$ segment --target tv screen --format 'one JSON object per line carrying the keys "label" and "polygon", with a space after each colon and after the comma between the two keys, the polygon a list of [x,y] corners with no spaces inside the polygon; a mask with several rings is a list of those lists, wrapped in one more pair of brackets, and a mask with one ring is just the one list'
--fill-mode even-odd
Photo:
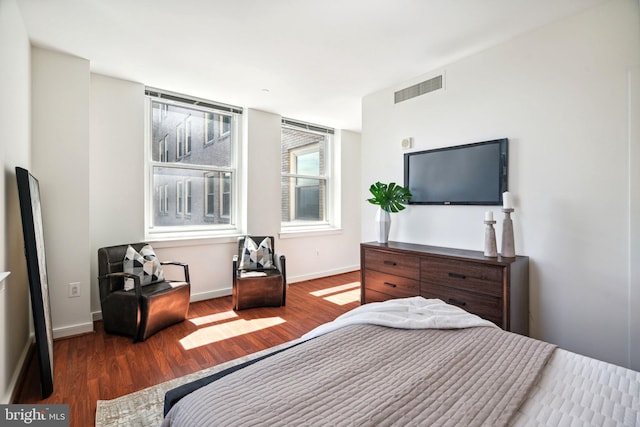
{"label": "tv screen", "polygon": [[404,154],[404,184],[412,194],[410,204],[480,205],[502,205],[502,193],[508,190],[508,138],[494,140],[444,148],[408,153]]}

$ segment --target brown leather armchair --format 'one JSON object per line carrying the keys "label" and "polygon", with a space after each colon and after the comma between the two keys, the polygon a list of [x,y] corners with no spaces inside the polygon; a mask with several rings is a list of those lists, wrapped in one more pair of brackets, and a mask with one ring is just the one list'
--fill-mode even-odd
{"label": "brown leather armchair", "polygon": [[[135,342],[142,341],[163,328],[185,320],[188,312],[190,297],[190,282],[188,265],[180,262],[160,262],[161,265],[176,265],[182,267],[184,272],[184,281],[177,281],[163,280],[143,286],[139,275],[124,272],[124,259],[129,245],[138,252],[148,244],[144,243],[134,243],[100,248],[98,252],[99,281],[100,299],[105,332],[133,337]],[[133,289],[125,291],[125,281],[128,278],[133,280]]]}
{"label": "brown leather armchair", "polygon": [[[287,284],[286,279],[286,257],[275,253],[273,236],[246,236],[239,239],[238,244],[238,255],[234,255],[232,260],[233,282],[232,293],[233,309],[238,310],[257,307],[276,307],[285,305]],[[259,262],[255,265],[248,265],[247,260],[248,254],[244,244],[247,237],[251,238],[256,245],[260,245],[265,239],[269,239],[270,247],[271,264],[264,265]]]}

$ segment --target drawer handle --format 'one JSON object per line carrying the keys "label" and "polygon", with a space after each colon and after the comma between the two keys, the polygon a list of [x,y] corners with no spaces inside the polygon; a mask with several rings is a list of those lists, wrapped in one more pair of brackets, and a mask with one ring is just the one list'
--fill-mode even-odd
{"label": "drawer handle", "polygon": [[449,298],[448,301],[448,303],[454,305],[462,307],[466,306],[466,302],[457,300],[452,298]]}
{"label": "drawer handle", "polygon": [[397,287],[397,285],[393,283],[388,282],[384,282],[385,287],[386,286],[389,286],[395,288]]}
{"label": "drawer handle", "polygon": [[397,264],[396,262],[392,261],[385,260],[382,262],[386,265],[396,266]]}
{"label": "drawer handle", "polygon": [[464,279],[466,279],[466,275],[462,274],[449,272],[448,275],[450,277]]}

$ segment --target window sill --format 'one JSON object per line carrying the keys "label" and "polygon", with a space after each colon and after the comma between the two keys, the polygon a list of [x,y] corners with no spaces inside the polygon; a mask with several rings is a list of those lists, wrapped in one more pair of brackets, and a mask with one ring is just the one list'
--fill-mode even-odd
{"label": "window sill", "polygon": [[280,239],[300,238],[305,237],[314,236],[318,236],[333,235],[342,234],[343,230],[340,228],[327,227],[317,228],[306,227],[301,227],[297,229],[292,228],[281,230],[279,234]]}
{"label": "window sill", "polygon": [[145,242],[152,244],[154,248],[165,248],[197,246],[220,244],[237,243],[238,239],[243,234],[235,233],[229,233],[231,234],[217,235],[171,236],[147,236]]}

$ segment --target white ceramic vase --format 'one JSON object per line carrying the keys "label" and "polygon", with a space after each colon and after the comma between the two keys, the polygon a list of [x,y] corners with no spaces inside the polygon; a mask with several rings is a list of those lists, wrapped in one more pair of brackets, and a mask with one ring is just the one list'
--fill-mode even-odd
{"label": "white ceramic vase", "polygon": [[390,214],[386,211],[379,207],[376,216],[376,231],[378,238],[378,243],[388,243],[388,238],[390,229],[391,221]]}

